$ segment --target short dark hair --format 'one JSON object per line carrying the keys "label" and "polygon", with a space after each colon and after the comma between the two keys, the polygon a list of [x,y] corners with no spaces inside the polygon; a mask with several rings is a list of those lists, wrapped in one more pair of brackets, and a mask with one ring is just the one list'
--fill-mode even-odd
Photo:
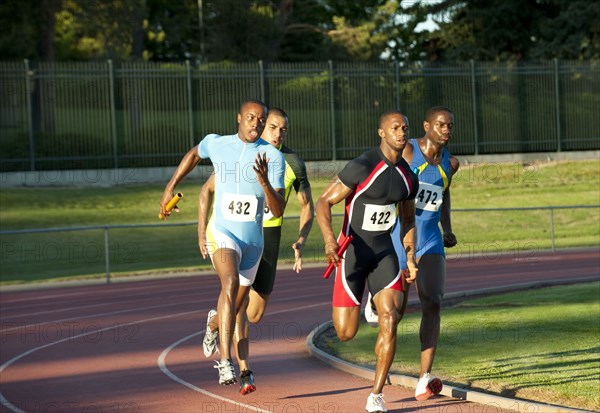
{"label": "short dark hair", "polygon": [[262,106],[268,111],[268,106],[263,102],[259,100],[255,99],[245,99],[247,100],[243,101],[240,107],[240,113],[242,109],[245,106],[249,104],[258,104]]}
{"label": "short dark hair", "polygon": [[425,121],[427,122],[431,122],[431,121],[435,115],[441,112],[447,112],[453,115],[454,115],[452,111],[448,108],[444,106],[435,106],[428,109],[425,116]]}
{"label": "short dark hair", "polygon": [[379,120],[378,128],[382,128],[381,127],[383,123],[389,116],[394,115],[400,115],[407,119],[409,119],[404,114],[397,110],[392,110],[384,112],[380,117]]}
{"label": "short dark hair", "polygon": [[285,117],[283,118],[289,119],[289,118],[286,112],[282,109],[278,107],[271,107],[272,108],[269,108],[268,113],[269,115],[272,113],[278,116]]}

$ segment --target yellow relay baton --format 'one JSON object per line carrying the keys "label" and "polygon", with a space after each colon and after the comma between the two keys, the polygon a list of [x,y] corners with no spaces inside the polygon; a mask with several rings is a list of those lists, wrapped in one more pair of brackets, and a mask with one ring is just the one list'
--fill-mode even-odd
{"label": "yellow relay baton", "polygon": [[[181,193],[177,193],[168,203],[165,208],[167,212],[169,212],[176,206],[179,201],[183,196],[183,194]],[[157,217],[162,220],[165,217],[160,212]]]}

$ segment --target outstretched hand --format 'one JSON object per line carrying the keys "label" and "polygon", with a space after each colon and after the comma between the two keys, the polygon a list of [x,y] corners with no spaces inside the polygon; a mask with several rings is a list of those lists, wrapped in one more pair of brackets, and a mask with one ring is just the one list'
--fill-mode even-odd
{"label": "outstretched hand", "polygon": [[266,152],[261,155],[260,153],[257,154],[253,168],[257,176],[259,182],[262,186],[269,184],[268,173],[268,166],[269,158],[267,158]]}

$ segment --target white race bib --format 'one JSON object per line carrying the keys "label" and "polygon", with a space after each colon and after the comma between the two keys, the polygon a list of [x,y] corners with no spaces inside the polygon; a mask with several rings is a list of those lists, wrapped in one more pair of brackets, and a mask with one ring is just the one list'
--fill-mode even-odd
{"label": "white race bib", "polygon": [[396,220],[396,204],[381,205],[365,204],[365,213],[363,219],[362,229],[368,231],[385,231],[391,228],[394,224]]}
{"label": "white race bib", "polygon": [[415,199],[416,207],[418,209],[434,212],[438,211],[441,206],[442,202],[443,194],[443,190],[441,187],[427,183],[419,182],[419,188],[418,193]]}
{"label": "white race bib", "polygon": [[222,197],[221,210],[223,215],[227,220],[241,222],[246,222],[255,221],[256,219],[258,207],[258,199],[254,196],[229,193],[223,193]]}

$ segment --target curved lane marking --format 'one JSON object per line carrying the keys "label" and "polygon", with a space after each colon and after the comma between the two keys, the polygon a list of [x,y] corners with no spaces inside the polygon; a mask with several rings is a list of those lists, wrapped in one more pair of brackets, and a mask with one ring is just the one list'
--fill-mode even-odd
{"label": "curved lane marking", "polygon": [[[73,336],[64,338],[55,342],[50,343],[33,348],[12,358],[0,366],[0,377],[4,370],[5,370],[17,361],[40,350],[68,341],[80,338],[92,333],[97,334],[100,332],[108,331],[122,327],[142,323],[171,318],[190,314],[203,311],[201,310],[195,310],[191,311],[149,318],[123,324],[119,324],[90,332],[83,333]],[[0,403],[8,409],[17,413],[25,413],[24,411],[15,406],[5,398],[3,394],[0,391]]]}
{"label": "curved lane marking", "polygon": [[[162,372],[174,381],[187,387],[192,390],[224,402],[253,411],[264,413],[272,413],[272,411],[263,410],[253,405],[247,405],[215,394],[196,386],[191,383],[184,380],[169,370],[166,364],[166,358],[170,351],[181,344],[190,339],[204,333],[204,330],[184,337],[165,348],[158,358],[157,361],[158,366]],[[330,304],[329,299],[328,301],[310,305],[281,310],[265,314],[266,317],[283,313],[296,311]]]}

